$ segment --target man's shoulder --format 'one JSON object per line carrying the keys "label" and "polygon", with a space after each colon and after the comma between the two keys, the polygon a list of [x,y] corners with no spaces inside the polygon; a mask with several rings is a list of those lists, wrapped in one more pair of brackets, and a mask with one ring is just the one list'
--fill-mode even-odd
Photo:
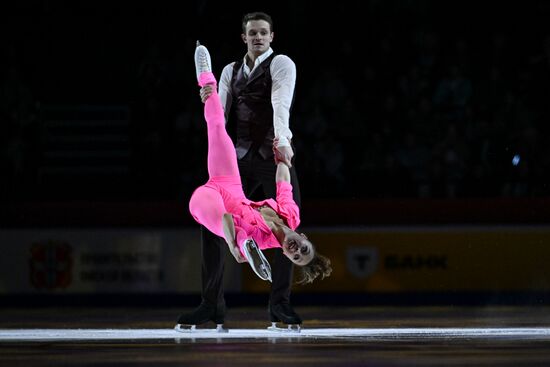
{"label": "man's shoulder", "polygon": [[277,60],[278,61],[294,63],[293,61],[288,55],[284,54],[275,54],[273,61]]}
{"label": "man's shoulder", "polygon": [[288,56],[284,54],[277,54],[273,59],[271,63],[271,70],[274,71],[278,70],[283,71],[283,70],[288,71],[294,70],[295,72],[296,66],[293,60]]}
{"label": "man's shoulder", "polygon": [[224,66],[224,70],[227,69],[232,69],[236,63],[236,61],[233,61],[229,63]]}
{"label": "man's shoulder", "polygon": [[233,70],[235,63],[236,62],[231,62],[224,67],[222,71],[222,77],[225,76],[230,76],[233,74]]}

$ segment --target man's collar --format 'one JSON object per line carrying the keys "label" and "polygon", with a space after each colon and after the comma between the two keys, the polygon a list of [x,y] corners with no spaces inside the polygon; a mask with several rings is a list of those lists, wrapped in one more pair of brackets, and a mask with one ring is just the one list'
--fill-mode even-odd
{"label": "man's collar", "polygon": [[[261,63],[266,59],[274,52],[272,48],[270,47],[267,51],[260,55],[256,60],[254,66],[255,66]],[[248,54],[245,54],[243,61],[244,64],[247,64],[247,58]]]}

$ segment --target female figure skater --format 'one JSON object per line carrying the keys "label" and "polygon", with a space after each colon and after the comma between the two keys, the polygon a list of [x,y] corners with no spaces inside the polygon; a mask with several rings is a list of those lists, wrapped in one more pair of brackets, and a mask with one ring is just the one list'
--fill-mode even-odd
{"label": "female figure skater", "polygon": [[[197,188],[190,199],[189,208],[194,219],[215,234],[225,239],[230,251],[238,262],[247,262],[246,253],[252,251],[255,244],[261,249],[281,248],[285,256],[301,268],[302,274],[299,284],[310,283],[319,276],[323,278],[329,276],[331,272],[330,260],[316,252],[315,248],[303,233],[294,232],[300,222],[299,209],[293,199],[289,167],[281,161],[277,161],[276,180],[277,191],[276,200],[268,199],[258,202],[249,201],[244,194],[238,169],[236,152],[232,142],[225,129],[225,121],[224,112],[216,89],[217,82],[211,70],[211,61],[209,53],[205,47],[198,44],[195,53],[195,60],[198,83],[200,87],[211,86],[211,93],[203,97],[208,138],[208,153],[207,162],[209,177],[207,183]],[[262,279],[267,280],[269,275],[262,276],[251,262],[252,267]],[[261,251],[256,252],[265,260]]]}

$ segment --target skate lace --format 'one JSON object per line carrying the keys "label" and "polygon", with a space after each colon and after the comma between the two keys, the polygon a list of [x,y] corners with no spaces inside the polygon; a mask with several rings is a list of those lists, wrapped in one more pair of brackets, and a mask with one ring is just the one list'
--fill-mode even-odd
{"label": "skate lace", "polygon": [[208,59],[204,50],[199,50],[199,56],[198,54],[199,62],[199,70],[202,72],[211,70],[210,69],[210,65],[209,67]]}

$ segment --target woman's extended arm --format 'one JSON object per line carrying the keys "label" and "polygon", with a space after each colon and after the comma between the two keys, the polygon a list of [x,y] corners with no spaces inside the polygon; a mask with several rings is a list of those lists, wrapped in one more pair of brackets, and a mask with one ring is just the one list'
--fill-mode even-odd
{"label": "woman's extended arm", "polygon": [[222,220],[225,240],[228,246],[231,253],[235,258],[238,263],[248,262],[241,253],[238,245],[236,239],[236,232],[233,217],[230,213],[224,213]]}
{"label": "woman's extended arm", "polygon": [[281,182],[286,182],[290,183],[290,179],[291,180],[289,167],[284,163],[280,161],[278,163],[277,161],[276,179],[276,183]]}

